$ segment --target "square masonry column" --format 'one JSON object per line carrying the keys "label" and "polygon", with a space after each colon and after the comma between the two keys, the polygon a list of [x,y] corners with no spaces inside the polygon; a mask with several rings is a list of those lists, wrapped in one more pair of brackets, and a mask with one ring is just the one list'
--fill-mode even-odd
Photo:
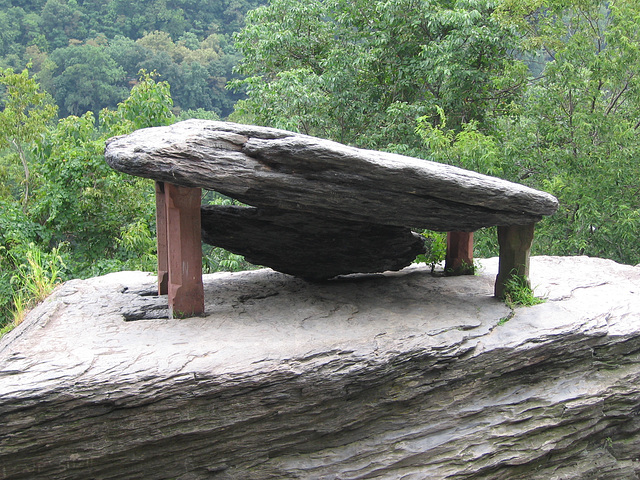
{"label": "square masonry column", "polygon": [[498,226],[499,258],[499,267],[495,285],[495,296],[499,298],[503,298],[505,293],[507,282],[514,277],[524,278],[530,287],[529,278],[530,252],[534,236],[535,224],[529,224],[527,225],[503,226]]}
{"label": "square masonry column", "polygon": [[204,292],[202,278],[201,213],[201,189],[177,186],[169,183],[156,182],[156,200],[158,224],[158,272],[159,294],[164,294],[165,284],[169,307],[169,317],[174,318],[182,318],[204,314]]}

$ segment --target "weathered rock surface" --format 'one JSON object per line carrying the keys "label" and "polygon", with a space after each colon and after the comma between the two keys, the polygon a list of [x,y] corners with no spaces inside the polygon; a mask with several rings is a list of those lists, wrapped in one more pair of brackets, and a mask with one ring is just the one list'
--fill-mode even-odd
{"label": "weathered rock surface", "polygon": [[424,239],[407,228],[356,222],[334,221],[312,215],[286,211],[234,206],[202,206],[202,238],[205,243],[221,247],[240,255],[253,264],[266,266],[278,271],[314,281],[327,279],[340,275],[355,273],[374,273],[401,269],[411,264],[419,254],[425,253]]}
{"label": "weathered rock surface", "polygon": [[202,120],[189,120],[169,126],[139,130],[129,135],[114,138],[107,142],[105,158],[113,168],[126,173],[182,186],[202,188],[219,192],[253,206],[310,213],[325,218],[447,231],[457,230],[472,231],[485,226],[531,224],[556,211],[558,203],[554,196],[527,187],[451,166],[393,154],[359,149],[329,141],[276,129]]}
{"label": "weathered rock surface", "polygon": [[347,277],[316,285],[268,270],[205,276],[207,317],[182,320],[124,318],[165,317],[166,299],[153,296],[155,276],[126,272],[84,281],[69,281],[30,314],[23,324],[0,340],[0,477],[4,479],[201,479],[487,479],[530,480],[571,479],[640,479],[640,269],[591,258],[533,257],[530,265],[536,293],[549,299],[542,305],[519,309],[504,326],[497,323],[511,312],[492,296],[497,259],[485,260],[481,276],[433,277],[426,267],[414,266],[394,274]]}
{"label": "weathered rock surface", "polygon": [[[105,154],[106,162],[119,171],[156,180],[159,193],[165,184],[215,190],[259,209],[249,210],[204,210],[204,238],[206,242],[244,255],[253,262],[304,278],[318,280],[348,273],[366,273],[400,269],[409,264],[422,249],[418,238],[410,233],[410,227],[444,231],[473,231],[486,226],[531,225],[556,211],[558,203],[554,196],[524,186],[443,164],[397,155],[354,148],[326,140],[268,128],[202,120],[190,120],[169,126],[144,129],[108,140]],[[177,237],[181,229],[169,225],[169,230]],[[202,311],[199,299],[198,306],[186,310]],[[216,228],[216,214],[223,227]],[[189,242],[197,242],[191,230]],[[195,218],[192,212],[180,218]]]}

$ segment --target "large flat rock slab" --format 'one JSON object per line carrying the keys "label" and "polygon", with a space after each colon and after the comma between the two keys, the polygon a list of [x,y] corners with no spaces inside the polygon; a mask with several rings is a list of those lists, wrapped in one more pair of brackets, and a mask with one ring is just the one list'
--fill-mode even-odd
{"label": "large flat rock slab", "polygon": [[63,284],[18,327],[0,340],[0,476],[4,479],[78,479],[201,478],[234,479],[296,478],[313,479],[586,479],[640,479],[640,269],[591,258],[533,257],[531,263],[533,286],[549,301],[534,307],[517,309],[509,322],[499,325],[511,310],[492,296],[497,259],[485,260],[480,276],[433,277],[426,266],[413,266],[397,273],[355,276],[315,285],[271,270],[205,276],[206,317],[177,320],[166,319],[166,298],[153,297],[155,275],[127,272]]}
{"label": "large flat rock slab", "polygon": [[276,129],[202,120],[189,120],[169,126],[142,129],[125,136],[115,137],[107,142],[105,157],[110,166],[125,173],[183,186],[214,190],[253,206],[310,213],[328,218],[445,231],[461,230],[472,231],[486,226],[531,224],[556,211],[558,204],[554,196],[521,185],[443,164],[394,154],[360,149],[325,140]]}

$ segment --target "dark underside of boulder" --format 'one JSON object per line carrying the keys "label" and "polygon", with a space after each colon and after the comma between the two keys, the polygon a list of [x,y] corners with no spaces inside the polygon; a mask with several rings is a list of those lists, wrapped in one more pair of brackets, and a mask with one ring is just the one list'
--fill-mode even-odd
{"label": "dark underside of boulder", "polygon": [[383,272],[389,270],[399,270],[411,264],[419,254],[425,253],[424,240],[407,228],[369,223],[339,221],[292,211],[233,206],[203,206],[201,210],[202,216],[202,236],[205,243],[223,248],[243,256],[251,263],[270,267],[278,271],[314,281],[328,279],[336,276],[358,272],[365,273]]}

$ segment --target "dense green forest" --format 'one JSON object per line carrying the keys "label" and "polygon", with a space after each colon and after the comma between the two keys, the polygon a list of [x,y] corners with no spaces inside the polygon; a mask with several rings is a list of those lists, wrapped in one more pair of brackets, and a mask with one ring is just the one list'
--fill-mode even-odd
{"label": "dense green forest", "polygon": [[242,27],[245,13],[266,1],[262,0],[208,0],[202,1],[180,0],[146,0],[135,2],[115,0],[52,0],[27,2],[0,0],[0,66],[21,70],[31,62],[31,72],[37,75],[42,86],[55,100],[61,117],[84,114],[88,110],[97,112],[106,107],[113,108],[126,97],[140,70],[156,71],[171,84],[175,110],[203,108],[227,117],[239,97],[225,88],[227,81],[234,77],[232,70],[239,57],[233,45],[232,35]]}
{"label": "dense green forest", "polygon": [[[533,254],[598,256],[632,264],[640,263],[640,7],[636,1],[556,0],[272,0],[268,3],[244,1],[199,2],[158,0],[137,2],[61,0],[0,2],[0,325],[10,323],[58,281],[126,269],[153,270],[155,262],[153,185],[112,171],[102,159],[105,139],[146,126],[169,124],[183,118],[222,118],[303,132],[362,147],[391,151],[448,163],[530,185],[557,195],[561,204],[558,214],[539,223]],[[205,271],[246,268],[241,258],[217,249],[206,250]],[[476,255],[495,255],[495,233],[477,232]],[[210,194],[206,201],[229,201]]]}

